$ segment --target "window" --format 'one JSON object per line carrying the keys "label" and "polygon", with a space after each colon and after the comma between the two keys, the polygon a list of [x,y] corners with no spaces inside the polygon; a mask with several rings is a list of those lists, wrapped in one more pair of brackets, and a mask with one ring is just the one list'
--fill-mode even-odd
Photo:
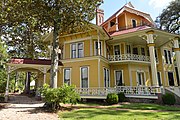
{"label": "window", "polygon": [[70,85],[70,78],[71,72],[70,68],[66,68],[65,70],[64,68],[64,84]]}
{"label": "window", "polygon": [[180,86],[180,82],[179,77],[178,69],[179,68],[175,67],[176,76],[177,78],[177,82],[178,86]]}
{"label": "window", "polygon": [[81,88],[88,88],[88,67],[81,67]]}
{"label": "window", "polygon": [[[95,55],[98,55],[98,42],[96,40],[95,45]],[[102,42],[99,42],[100,48],[100,55],[102,55]]]}
{"label": "window", "polygon": [[71,45],[71,58],[80,58],[84,56],[84,52],[83,54],[84,50],[83,51],[84,47],[83,43],[74,43],[72,44]]}
{"label": "window", "polygon": [[161,77],[161,73],[159,72],[157,72],[158,82],[159,86],[162,86]]}
{"label": "window", "polygon": [[170,86],[174,86],[174,79],[173,72],[168,72],[169,85]]}
{"label": "window", "polygon": [[137,72],[137,81],[138,85],[145,85],[145,81],[144,72]]}
{"label": "window", "polygon": [[72,44],[71,47],[71,58],[76,58],[76,44]]}
{"label": "window", "polygon": [[145,57],[145,48],[141,47],[141,55],[144,55]]}
{"label": "window", "polygon": [[120,55],[120,46],[119,45],[115,45],[114,48],[114,54],[116,55]]}
{"label": "window", "polygon": [[115,24],[115,22],[110,22],[110,27],[114,26]]}
{"label": "window", "polygon": [[130,45],[126,45],[126,52],[127,54],[131,54],[131,46]]}
{"label": "window", "polygon": [[118,86],[122,86],[123,84],[123,71],[121,70],[116,70],[115,73],[115,83],[116,81],[115,85]]}
{"label": "window", "polygon": [[136,20],[132,20],[132,27],[135,28],[136,26]]}
{"label": "window", "polygon": [[134,48],[133,49],[133,54],[138,55],[138,48],[136,47]]}
{"label": "window", "polygon": [[109,74],[110,74],[108,69],[106,68],[104,68],[104,86],[106,87],[110,87],[110,81]]}
{"label": "window", "polygon": [[78,58],[79,58],[83,57],[83,43],[78,43]]}
{"label": "window", "polygon": [[164,50],[164,55],[166,64],[172,64],[171,53],[169,50]]}

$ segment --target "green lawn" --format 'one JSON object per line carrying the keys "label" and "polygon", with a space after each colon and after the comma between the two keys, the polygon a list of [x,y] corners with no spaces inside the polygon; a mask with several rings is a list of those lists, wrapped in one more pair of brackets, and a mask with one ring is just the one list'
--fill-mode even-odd
{"label": "green lawn", "polygon": [[83,120],[180,120],[180,108],[177,108],[169,106],[162,106],[154,104],[138,104],[134,103],[132,104],[126,104],[120,105],[116,107],[115,106],[111,107],[111,106],[104,108],[81,108],[70,111],[67,111],[59,112],[59,115],[60,119],[67,120],[78,120],[76,119]]}

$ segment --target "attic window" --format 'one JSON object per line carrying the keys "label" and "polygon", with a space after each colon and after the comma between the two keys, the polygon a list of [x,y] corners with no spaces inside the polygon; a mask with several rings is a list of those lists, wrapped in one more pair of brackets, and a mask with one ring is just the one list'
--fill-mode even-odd
{"label": "attic window", "polygon": [[110,23],[111,28],[114,24],[115,26],[115,22],[110,22]]}
{"label": "attic window", "polygon": [[135,28],[136,26],[136,20],[132,19],[132,27]]}

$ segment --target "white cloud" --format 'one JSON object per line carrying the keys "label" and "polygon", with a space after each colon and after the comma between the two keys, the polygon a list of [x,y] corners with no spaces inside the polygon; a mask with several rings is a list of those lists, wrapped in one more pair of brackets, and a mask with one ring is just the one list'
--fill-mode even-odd
{"label": "white cloud", "polygon": [[149,5],[153,7],[155,9],[160,9],[164,8],[168,5],[169,5],[170,2],[175,0],[150,0],[149,3]]}

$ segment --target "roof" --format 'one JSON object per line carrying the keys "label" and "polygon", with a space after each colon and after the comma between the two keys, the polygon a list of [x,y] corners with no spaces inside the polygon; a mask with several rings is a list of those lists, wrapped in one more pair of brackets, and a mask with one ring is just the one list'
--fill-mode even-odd
{"label": "roof", "polygon": [[[51,60],[45,59],[36,59],[22,58],[13,58],[11,59],[10,59],[8,63],[13,64],[27,64],[42,65],[51,65]],[[59,61],[59,65],[58,63],[59,66],[63,66],[62,62]]]}
{"label": "roof", "polygon": [[144,17],[145,18],[153,24],[154,24],[154,22],[150,16],[150,14],[145,13],[138,10],[134,8],[134,6],[130,3],[132,2],[130,2],[126,4],[115,13],[110,17],[103,23],[100,25],[102,26],[108,21],[113,18],[120,14],[121,13],[125,11],[127,11],[131,13],[132,12],[135,14],[137,14]]}
{"label": "roof", "polygon": [[110,33],[110,36],[117,36],[118,35],[125,34],[129,33],[143,30],[151,28],[152,27],[146,26],[141,26],[134,28],[120,31]]}

